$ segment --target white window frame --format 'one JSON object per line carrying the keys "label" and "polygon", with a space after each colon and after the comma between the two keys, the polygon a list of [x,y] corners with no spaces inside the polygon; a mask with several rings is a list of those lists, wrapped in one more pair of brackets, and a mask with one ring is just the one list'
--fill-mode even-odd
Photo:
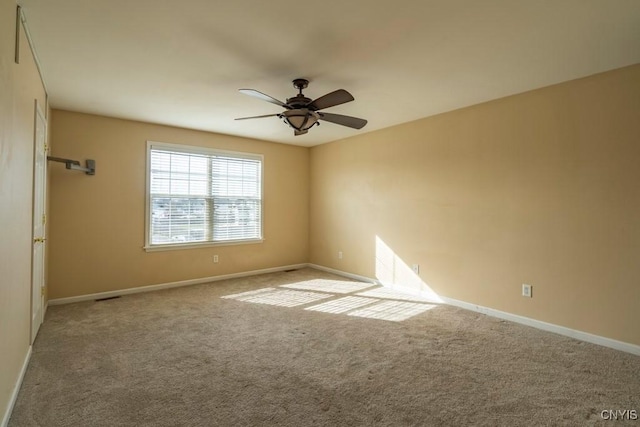
{"label": "white window frame", "polygon": [[[146,173],[145,208],[145,241],[144,250],[148,252],[151,251],[159,251],[200,248],[207,247],[263,243],[264,239],[264,156],[260,154],[223,150],[204,147],[151,141],[147,141],[146,150]],[[221,241],[188,242],[182,243],[173,243],[151,244],[151,230],[151,155],[152,149],[159,149],[188,154],[213,155],[221,155],[255,160],[259,160],[261,164],[260,173],[260,237],[249,239],[237,239]]]}

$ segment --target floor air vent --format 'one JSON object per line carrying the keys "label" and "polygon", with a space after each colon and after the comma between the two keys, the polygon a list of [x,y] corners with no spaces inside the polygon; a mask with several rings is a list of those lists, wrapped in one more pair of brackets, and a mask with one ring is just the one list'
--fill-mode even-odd
{"label": "floor air vent", "polygon": [[108,297],[94,300],[96,301],[94,302],[100,302],[109,300],[116,299],[120,298],[120,296],[114,296],[112,297]]}

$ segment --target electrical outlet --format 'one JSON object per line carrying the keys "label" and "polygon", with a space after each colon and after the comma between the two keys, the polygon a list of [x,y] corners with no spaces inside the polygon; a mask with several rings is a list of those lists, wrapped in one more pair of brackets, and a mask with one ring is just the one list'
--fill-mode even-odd
{"label": "electrical outlet", "polygon": [[531,298],[532,296],[532,286],[527,284],[523,284],[522,287],[522,296]]}
{"label": "electrical outlet", "polygon": [[338,259],[342,259],[343,257],[343,253],[344,252],[340,251],[338,253]]}
{"label": "electrical outlet", "polygon": [[419,274],[419,264],[413,264],[412,267],[412,269],[415,274]]}
{"label": "electrical outlet", "polygon": [[213,255],[213,263],[218,263],[219,261],[218,255]]}

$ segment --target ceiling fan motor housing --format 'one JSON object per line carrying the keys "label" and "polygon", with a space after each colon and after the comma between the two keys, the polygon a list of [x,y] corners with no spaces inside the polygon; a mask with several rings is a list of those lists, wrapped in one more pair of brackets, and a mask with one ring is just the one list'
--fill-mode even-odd
{"label": "ceiling fan motor housing", "polygon": [[291,98],[287,98],[287,102],[286,103],[293,108],[302,108],[308,105],[312,100],[308,98],[303,95],[298,95],[296,96]]}

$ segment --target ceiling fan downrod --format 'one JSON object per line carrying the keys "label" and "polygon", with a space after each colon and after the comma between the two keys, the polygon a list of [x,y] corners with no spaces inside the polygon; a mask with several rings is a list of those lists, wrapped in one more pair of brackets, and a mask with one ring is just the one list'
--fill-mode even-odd
{"label": "ceiling fan downrod", "polygon": [[293,80],[293,87],[299,90],[299,95],[302,95],[302,89],[304,89],[308,87],[309,81],[306,79],[299,78]]}

